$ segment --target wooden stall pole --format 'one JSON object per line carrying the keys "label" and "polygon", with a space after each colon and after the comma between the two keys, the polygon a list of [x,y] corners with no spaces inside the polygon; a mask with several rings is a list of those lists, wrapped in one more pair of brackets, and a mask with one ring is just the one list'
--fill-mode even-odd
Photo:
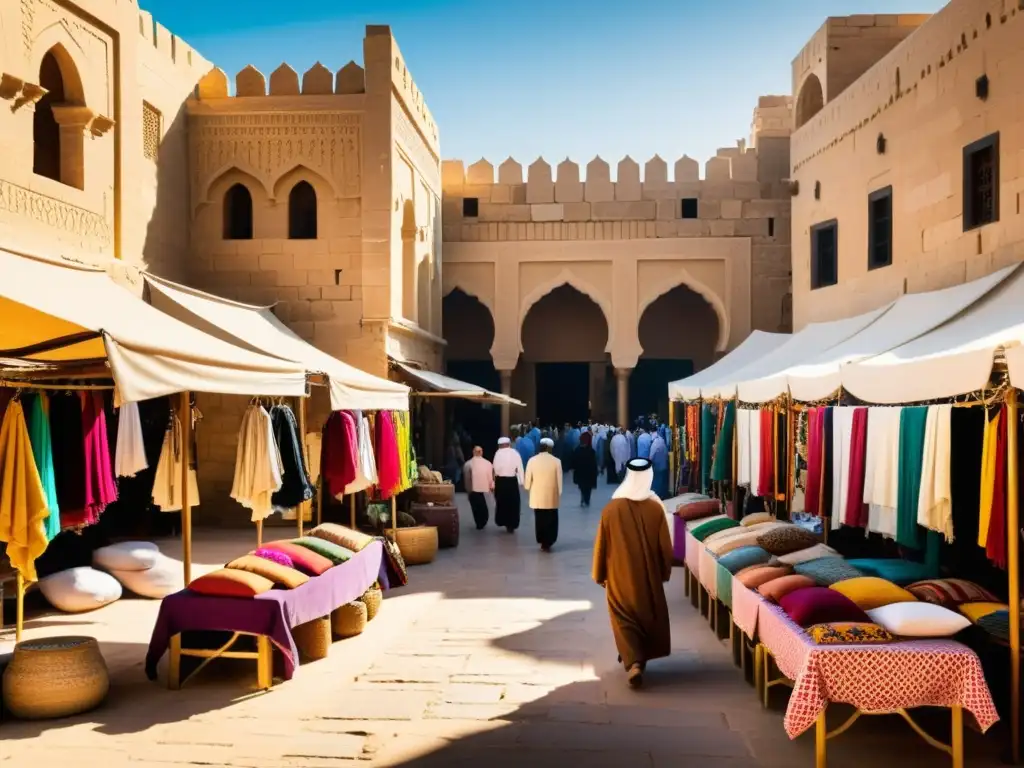
{"label": "wooden stall pole", "polygon": [[392,538],[397,544],[397,506],[395,494],[393,492],[391,498],[391,510],[392,532]]}
{"label": "wooden stall pole", "polygon": [[349,495],[350,509],[350,527],[352,530],[356,530],[356,500],[355,491]]}
{"label": "wooden stall pole", "polygon": [[21,642],[24,625],[24,599],[26,587],[23,575],[19,570],[16,575],[16,627],[15,638],[16,644]]}
{"label": "wooden stall pole", "polygon": [[1019,448],[1018,441],[1018,408],[1016,388],[1009,388],[1006,398],[1008,426],[1007,439],[1007,556],[1009,611],[1009,627],[1011,687],[1011,757],[1014,764],[1020,761],[1020,656],[1021,652],[1020,613],[1019,534],[1020,528],[1019,516],[1018,469]]}
{"label": "wooden stall pole", "polygon": [[[300,449],[304,464],[309,472],[309,457],[306,442],[307,418],[307,409],[306,407],[307,397],[297,397],[298,422],[300,441]],[[297,533],[300,538],[304,535],[304,519],[309,508],[310,510],[311,500],[301,502],[296,512],[297,528]]]}
{"label": "wooden stall pole", "polygon": [[256,521],[257,541],[257,548],[261,548],[263,541],[263,521]]}
{"label": "wooden stall pole", "polygon": [[189,490],[192,433],[191,402],[190,392],[186,391],[181,393],[179,410],[181,422],[181,430],[182,440],[181,513],[184,571],[184,582],[186,587],[191,581],[192,547],[192,523]]}
{"label": "wooden stall pole", "polygon": [[731,497],[733,508],[733,519],[738,520],[742,519],[742,510],[738,508],[738,453],[739,449],[738,436],[738,415],[740,403],[738,393],[734,399],[734,420],[732,442]]}
{"label": "wooden stall pole", "polygon": [[325,479],[321,473],[318,479],[317,488],[317,504],[316,525],[319,526],[322,522],[323,500],[324,495],[323,490]]}
{"label": "wooden stall pole", "polygon": [[670,473],[669,482],[669,496],[674,498],[676,491],[676,453],[678,440],[676,426],[676,421],[675,402],[670,398],[668,403],[669,419],[670,444],[669,457],[669,469]]}

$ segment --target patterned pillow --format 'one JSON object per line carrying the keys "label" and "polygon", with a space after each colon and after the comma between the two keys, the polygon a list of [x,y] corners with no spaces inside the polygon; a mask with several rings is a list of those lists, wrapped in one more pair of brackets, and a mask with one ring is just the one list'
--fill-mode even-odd
{"label": "patterned pillow", "polygon": [[780,562],[786,563],[792,565],[796,565],[800,563],[825,557],[841,557],[837,551],[824,544],[816,544],[813,546],[779,557]]}
{"label": "patterned pillow", "polygon": [[888,581],[875,577],[863,576],[848,579],[831,585],[831,588],[847,596],[860,607],[866,611],[886,605],[899,602],[916,602],[917,598],[910,592]]}
{"label": "patterned pillow", "polygon": [[[736,574],[737,580],[749,589],[756,589],[769,582],[787,576],[792,573],[792,567],[785,565],[775,565],[767,564],[748,567]],[[805,586],[812,586],[814,582],[810,582]]]}
{"label": "patterned pillow", "polygon": [[895,638],[881,626],[871,623],[849,622],[839,622],[835,623],[818,624],[810,627],[805,631],[817,645],[876,644],[893,642]]}
{"label": "patterned pillow", "polygon": [[795,525],[787,525],[774,528],[761,534],[758,540],[758,545],[777,556],[783,556],[812,547],[818,542],[813,533]]}
{"label": "patterned pillow", "polygon": [[816,586],[814,580],[807,576],[796,574],[790,574],[766,582],[756,589],[763,597],[772,602],[778,603],[787,595],[797,590]]}
{"label": "patterned pillow", "polygon": [[1008,612],[1008,605],[996,602],[974,602],[960,605],[956,609],[974,623],[978,624],[982,618],[999,611],[1004,611]]}
{"label": "patterned pillow", "polygon": [[295,567],[290,557],[282,552],[262,547],[250,553],[251,554],[272,561],[284,566],[293,568]]}
{"label": "patterned pillow", "polygon": [[300,586],[308,581],[310,577],[291,567],[282,565],[276,562],[254,555],[246,555],[229,562],[225,568],[244,571],[262,576],[279,586],[290,589]]}
{"label": "patterned pillow", "polygon": [[310,530],[309,536],[329,541],[338,546],[354,552],[360,551],[372,541],[373,537],[355,530],[334,523],[324,523]]}
{"label": "patterned pillow", "polygon": [[771,555],[762,548],[755,546],[744,546],[731,551],[719,558],[719,565],[724,568],[731,574],[735,574],[748,567],[768,563],[771,559]]}
{"label": "patterned pillow", "polygon": [[210,596],[250,598],[273,589],[274,583],[270,580],[257,574],[235,569],[223,568],[194,579],[188,586],[188,590],[196,593]]}
{"label": "patterned pillow", "polygon": [[296,569],[311,576],[319,576],[335,565],[331,560],[317,553],[312,550],[289,541],[274,541],[264,545],[264,549],[281,552],[287,555]]}
{"label": "patterned pillow", "polygon": [[808,576],[813,579],[818,586],[827,587],[844,580],[860,577],[862,573],[840,557],[825,557],[796,564],[793,569],[795,573]]}
{"label": "patterned pillow", "polygon": [[992,636],[1006,642],[1009,642],[1009,614],[1008,610],[1000,610],[982,617],[977,621],[977,625]]}
{"label": "patterned pillow", "polygon": [[869,558],[848,561],[865,575],[876,576],[902,586],[935,576],[934,568],[923,563],[893,558],[882,558],[878,559]]}
{"label": "patterned pillow", "polygon": [[750,526],[767,522],[772,522],[776,520],[775,516],[767,512],[758,512],[745,517],[740,521],[742,526]]}
{"label": "patterned pillow", "polygon": [[695,500],[682,503],[675,507],[675,514],[685,520],[696,520],[710,517],[721,513],[721,504],[717,499],[706,499]]}
{"label": "patterned pillow", "polygon": [[830,589],[819,587],[811,587],[791,592],[780,600],[779,604],[794,622],[803,628],[818,624],[840,622],[851,622],[872,623],[872,618],[843,595]]}
{"label": "patterned pillow", "polygon": [[727,517],[724,517],[706,522],[694,528],[691,533],[697,541],[702,542],[710,536],[717,533],[740,526],[737,522]]}
{"label": "patterned pillow", "polygon": [[952,608],[964,603],[975,602],[998,602],[998,598],[986,589],[970,581],[959,579],[935,579],[915,582],[906,588],[920,600],[945,607]]}
{"label": "patterned pillow", "polygon": [[292,543],[311,550],[316,553],[326,558],[336,565],[346,562],[354,556],[354,552],[349,549],[322,538],[318,538],[310,536],[293,539]]}

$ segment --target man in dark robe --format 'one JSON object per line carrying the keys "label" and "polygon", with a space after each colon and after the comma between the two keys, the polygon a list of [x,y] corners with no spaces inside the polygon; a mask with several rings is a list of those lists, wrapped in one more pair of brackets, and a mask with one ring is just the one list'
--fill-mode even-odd
{"label": "man in dark robe", "polygon": [[649,460],[634,459],[627,463],[625,479],[603,511],[594,547],[593,579],[605,589],[613,633],[620,660],[627,672],[629,685],[636,688],[641,686],[647,662],[670,655],[671,648],[669,614],[663,583],[670,579],[673,560],[672,546],[663,503],[652,493],[653,471]]}

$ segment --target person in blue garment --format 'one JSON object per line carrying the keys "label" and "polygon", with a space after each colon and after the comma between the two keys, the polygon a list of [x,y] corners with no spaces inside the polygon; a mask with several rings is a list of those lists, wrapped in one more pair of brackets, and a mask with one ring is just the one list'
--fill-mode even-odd
{"label": "person in blue garment", "polygon": [[654,474],[652,489],[657,496],[662,499],[667,498],[669,491],[669,456],[667,444],[660,434],[656,433],[652,440],[649,456]]}
{"label": "person in blue garment", "polygon": [[637,458],[646,459],[650,458],[650,453],[652,438],[652,434],[648,429],[644,428],[637,438]]}
{"label": "person in blue garment", "polygon": [[528,435],[515,436],[515,448],[521,456],[524,467],[528,462],[536,453],[533,442]]}

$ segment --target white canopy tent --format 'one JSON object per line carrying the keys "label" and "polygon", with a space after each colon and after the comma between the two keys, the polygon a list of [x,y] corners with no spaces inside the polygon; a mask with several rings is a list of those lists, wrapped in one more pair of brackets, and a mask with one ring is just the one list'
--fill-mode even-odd
{"label": "white canopy tent", "polygon": [[456,398],[487,404],[526,406],[523,402],[511,397],[435,372],[416,368],[406,363],[390,358],[390,363],[406,381],[410,383],[419,395]]}
{"label": "white canopy tent", "polygon": [[144,278],[149,290],[149,301],[157,309],[183,322],[232,344],[259,351],[304,367],[307,372],[326,375],[329,383],[332,410],[409,410],[409,387],[372,375],[336,359],[300,338],[276,317],[271,308],[240,303],[210,294],[145,273]]}
{"label": "white canopy tent", "polygon": [[712,365],[686,378],[669,383],[669,401],[694,400],[702,397],[702,387],[728,381],[730,375],[763,358],[768,356],[790,339],[790,334],[772,333],[755,330],[738,346]]}

